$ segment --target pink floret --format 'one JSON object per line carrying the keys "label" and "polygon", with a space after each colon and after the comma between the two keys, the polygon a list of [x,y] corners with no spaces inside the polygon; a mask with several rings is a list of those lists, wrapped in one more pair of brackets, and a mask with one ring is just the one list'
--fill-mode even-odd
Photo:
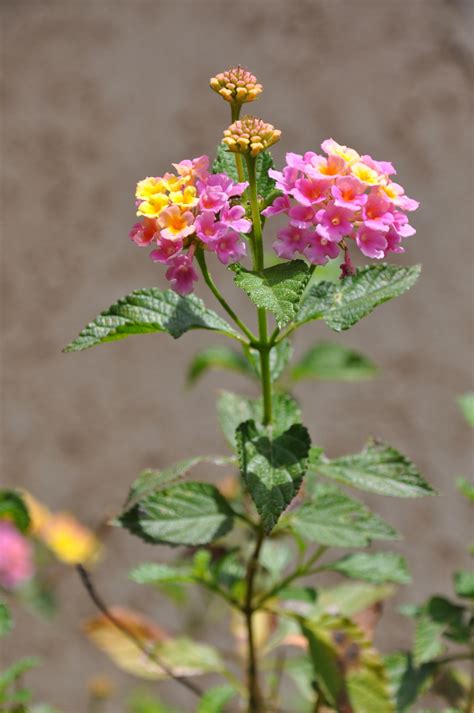
{"label": "pink floret", "polygon": [[0,585],[6,589],[13,589],[20,586],[29,580],[33,575],[34,570],[31,545],[25,537],[18,532],[14,525],[7,521],[0,521]]}

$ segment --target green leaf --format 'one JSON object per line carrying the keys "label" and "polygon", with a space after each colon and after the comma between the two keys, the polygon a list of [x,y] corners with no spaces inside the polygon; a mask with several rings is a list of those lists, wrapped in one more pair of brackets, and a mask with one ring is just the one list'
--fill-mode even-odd
{"label": "green leaf", "polygon": [[334,562],[325,565],[324,569],[335,571],[354,579],[359,579],[378,584],[389,582],[404,584],[409,583],[411,580],[405,559],[401,555],[391,552],[378,552],[376,553],[355,553],[344,557]]}
{"label": "green leaf", "polygon": [[372,669],[368,667],[364,667],[359,670],[349,670],[346,680],[348,695],[354,713],[390,713],[394,713],[394,707],[392,703],[387,681],[381,671]]}
{"label": "green leaf", "polygon": [[171,708],[160,700],[146,691],[135,691],[127,705],[127,713],[180,713],[175,707]]}
{"label": "green leaf", "polygon": [[13,626],[13,621],[9,610],[6,604],[0,601],[0,637],[4,636],[12,630]]}
{"label": "green leaf", "polygon": [[431,664],[425,664],[418,668],[413,665],[412,654],[405,652],[397,652],[384,657],[385,666],[394,695],[397,713],[409,713],[413,710],[412,706],[419,698],[427,692],[432,683],[435,666]]}
{"label": "green leaf", "polygon": [[[231,447],[235,449],[236,445],[235,435],[238,426],[244,421],[253,420],[257,423],[261,423],[263,418],[263,404],[262,399],[252,399],[226,391],[222,391],[218,398],[217,407],[219,422],[223,432]],[[273,432],[279,434],[285,431],[292,425],[301,421],[301,411],[295,400],[286,393],[276,393],[273,398]]]}
{"label": "green leaf", "polygon": [[214,369],[221,369],[235,371],[246,376],[254,377],[255,374],[247,359],[239,352],[231,348],[224,345],[215,345],[206,348],[198,352],[194,357],[189,367],[187,375],[187,381],[188,385],[192,385],[209,370]]}
{"label": "green leaf", "polygon": [[224,713],[224,706],[235,696],[236,692],[232,686],[228,685],[221,685],[208,689],[200,700],[196,713]]}
{"label": "green leaf", "polygon": [[[268,174],[268,170],[274,167],[273,157],[269,151],[264,151],[259,154],[256,159],[256,167],[257,193],[265,199],[274,188],[275,182]],[[217,155],[212,168],[213,173],[224,173],[230,177],[234,182],[239,182],[235,160],[235,154],[229,151],[225,144],[221,143],[217,150]],[[245,179],[248,180],[248,176],[247,167],[244,160],[243,165]]]}
{"label": "green leaf", "polygon": [[460,493],[472,502],[474,502],[474,485],[470,483],[467,479],[459,477],[456,481],[456,486]]}
{"label": "green leaf", "polygon": [[464,394],[458,398],[458,402],[460,406],[466,420],[470,425],[474,427],[474,392],[469,392]]}
{"label": "green leaf", "polygon": [[442,597],[434,596],[421,609],[416,620],[414,643],[414,661],[417,666],[430,661],[442,654],[445,649],[443,637],[459,641],[469,642],[469,629],[465,620],[466,610]]}
{"label": "green leaf", "polygon": [[182,566],[180,567],[174,567],[166,564],[158,563],[143,563],[132,570],[129,574],[131,580],[139,584],[150,584],[154,585],[168,583],[184,583],[194,581],[193,571],[191,567]]}
{"label": "green leaf", "polygon": [[205,329],[236,336],[237,332],[213,310],[206,308],[202,300],[195,295],[181,296],[171,290],[162,291],[156,288],[147,288],[134,291],[121,299],[102,313],[82,330],[77,338],[65,347],[64,352],[80,351],[96,345],[121,339],[134,334],[166,332],[176,339],[191,329]]}
{"label": "green leaf", "polygon": [[257,428],[254,420],[243,422],[237,429],[236,436],[241,473],[262,520],[263,527],[267,533],[271,532],[281,514],[297,493],[302,482],[307,466],[307,458],[310,446],[310,437],[305,427],[300,424],[295,424],[279,435],[273,435],[271,428]]}
{"label": "green leaf", "polygon": [[27,657],[17,661],[8,668],[0,673],[0,693],[3,693],[10,685],[27,672],[33,668],[39,665],[39,659],[32,657]]}
{"label": "green leaf", "polygon": [[26,532],[30,524],[30,518],[28,510],[20,494],[13,490],[2,489],[0,492],[0,519],[6,519],[12,521],[21,532]]}
{"label": "green leaf", "polygon": [[302,379],[311,378],[323,380],[350,381],[357,381],[371,378],[378,372],[375,364],[359,353],[337,344],[326,342],[322,342],[309,350],[295,366],[292,372],[292,378],[297,381]]}
{"label": "green leaf", "polygon": [[225,499],[213,485],[205,483],[188,482],[142,497],[137,504],[118,518],[119,524],[148,542],[176,545],[191,545],[206,544],[227,534],[233,528],[233,512]]}
{"label": "green leaf", "polygon": [[336,609],[343,617],[351,617],[368,608],[384,600],[393,594],[395,589],[390,585],[375,585],[359,583],[349,583],[325,588],[318,593],[318,599],[313,614],[321,616],[329,610]]}
{"label": "green leaf", "polygon": [[329,327],[336,331],[347,330],[365,316],[372,312],[375,307],[405,292],[416,282],[421,270],[421,266],[404,267],[384,264],[368,266],[358,270],[355,275],[346,277],[337,284],[330,282],[321,282],[311,287],[305,297],[295,320],[298,325],[317,319],[323,319]]}
{"label": "green leaf", "polygon": [[393,540],[399,537],[395,530],[367,508],[359,501],[348,496],[335,486],[320,483],[314,486],[314,501],[304,504],[296,510],[288,514],[282,525],[288,526],[304,539],[327,546],[344,547],[363,547],[368,545],[374,540]]}
{"label": "green leaf", "polygon": [[319,450],[310,455],[310,468],[329,478],[361,490],[385,495],[403,497],[417,497],[436,493],[422,477],[413,462],[392,447],[383,443],[370,441],[360,453],[330,460],[321,455]]}
{"label": "green leaf", "polygon": [[460,597],[467,598],[474,598],[474,572],[470,571],[457,571],[454,576],[454,581],[456,594]]}
{"label": "green leaf", "polygon": [[237,263],[230,267],[236,274],[234,281],[247,295],[256,306],[273,313],[280,328],[294,318],[298,309],[302,296],[310,277],[309,269],[306,263],[300,259],[295,261],[281,263],[258,272],[252,272]]}
{"label": "green leaf", "polygon": [[343,691],[344,683],[336,650],[333,643],[324,631],[321,631],[319,627],[310,625],[302,624],[301,629],[308,643],[310,657],[313,664],[313,674],[318,687],[322,692],[326,700],[331,706],[336,707],[340,696]]}
{"label": "green leaf", "polygon": [[166,487],[182,479],[192,468],[201,463],[209,463],[220,466],[225,466],[235,462],[232,458],[217,456],[197,456],[184,459],[161,470],[147,469],[142,471],[131,487],[124,508],[128,509],[141,498],[151,494],[158,490],[162,490]]}

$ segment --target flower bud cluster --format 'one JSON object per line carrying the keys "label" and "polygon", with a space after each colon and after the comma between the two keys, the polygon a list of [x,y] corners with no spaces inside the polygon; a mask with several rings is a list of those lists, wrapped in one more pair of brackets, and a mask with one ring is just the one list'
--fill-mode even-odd
{"label": "flower bud cluster", "polygon": [[223,141],[231,152],[245,154],[252,156],[256,156],[277,142],[281,136],[281,131],[274,128],[274,126],[250,115],[246,115],[229,126],[224,132],[224,136]]}
{"label": "flower bud cluster", "polygon": [[209,174],[209,157],[202,156],[192,160],[185,160],[173,165],[177,173],[167,173],[162,177],[149,177],[137,183],[136,196],[137,215],[144,219],[135,224],[130,233],[131,240],[141,247],[155,246],[150,256],[153,261],[165,264],[168,268],[166,274],[172,288],[180,294],[188,294],[193,291],[198,276],[193,266],[193,255],[198,245],[215,253],[223,264],[237,261],[246,254],[246,243],[240,234],[249,232],[252,223],[245,218],[245,209],[240,205],[234,205],[232,201],[242,195],[248,184],[244,182],[236,183],[224,173]]}
{"label": "flower bud cluster", "polygon": [[409,223],[405,212],[416,210],[418,202],[406,196],[402,186],[394,182],[391,177],[396,172],[391,162],[377,161],[368,155],[360,155],[353,149],[340,145],[331,138],[321,144],[326,156],[308,152],[303,155],[287,153],[286,164],[282,171],[269,170],[269,175],[276,180],[276,188],[282,191],[283,195],[275,199],[272,205],[263,211],[264,216],[287,214],[289,221],[288,225],[278,232],[278,238],[272,246],[279,257],[292,260],[296,254],[302,254],[313,264],[325,264],[328,259],[337,257],[341,248],[347,257],[343,266],[343,275],[352,271],[346,240],[355,243],[363,255],[371,258],[382,259],[390,252],[398,253],[405,252],[401,241],[417,232]]}
{"label": "flower bud cluster", "polygon": [[256,77],[247,70],[239,66],[216,75],[210,79],[210,87],[227,101],[234,104],[239,104],[254,101],[263,90],[262,85],[257,81]]}

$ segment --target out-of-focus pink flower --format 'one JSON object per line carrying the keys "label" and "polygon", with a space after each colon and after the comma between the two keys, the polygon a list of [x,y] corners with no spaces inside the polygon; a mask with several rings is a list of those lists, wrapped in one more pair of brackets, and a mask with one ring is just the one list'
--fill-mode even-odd
{"label": "out-of-focus pink flower", "polygon": [[303,253],[303,252],[308,242],[308,240],[304,230],[291,225],[278,231],[277,235],[277,239],[272,246],[278,257],[286,259],[293,259],[297,253]]}
{"label": "out-of-focus pink flower", "polygon": [[182,295],[190,294],[194,288],[194,282],[198,280],[198,276],[188,255],[181,254],[176,257],[171,259],[168,263],[169,267],[166,273],[166,277],[169,281],[173,290]]}
{"label": "out-of-focus pink flower", "polygon": [[6,589],[13,589],[25,583],[33,576],[34,570],[31,545],[25,537],[8,521],[4,520],[0,522],[0,585]]}
{"label": "out-of-focus pink flower", "polygon": [[366,226],[373,230],[383,232],[387,232],[390,225],[393,223],[394,219],[393,213],[390,211],[391,207],[390,202],[381,193],[373,191],[369,194],[368,199],[362,211],[362,216]]}
{"label": "out-of-focus pink flower", "polygon": [[362,224],[359,229],[356,235],[356,241],[359,248],[364,255],[371,258],[381,259],[385,256],[385,252],[388,246],[387,240],[383,232],[369,228],[366,224]]}
{"label": "out-of-focus pink flower", "polygon": [[329,204],[326,209],[322,209],[316,213],[317,226],[316,231],[321,237],[333,242],[339,242],[342,238],[351,234],[353,230],[353,224],[350,220],[353,214],[349,209],[339,207],[333,204]]}
{"label": "out-of-focus pink flower", "polygon": [[186,159],[178,163],[173,163],[172,165],[180,176],[193,179],[195,178],[203,180],[207,177],[210,162],[208,155],[204,155],[191,160]]}
{"label": "out-of-focus pink flower", "polygon": [[277,189],[287,193],[291,192],[294,187],[299,174],[298,169],[288,166],[281,171],[281,172],[274,169],[269,169],[268,175],[275,180]]}
{"label": "out-of-focus pink flower", "polygon": [[225,265],[236,262],[246,255],[246,244],[244,240],[242,240],[239,234],[232,230],[228,230],[226,233],[217,239],[208,247],[216,253],[219,260]]}
{"label": "out-of-focus pink flower", "polygon": [[225,208],[221,211],[220,220],[223,224],[229,228],[231,228],[235,231],[242,233],[248,233],[251,228],[251,221],[243,217],[245,214],[245,210],[243,206],[239,205],[235,205],[230,208]]}

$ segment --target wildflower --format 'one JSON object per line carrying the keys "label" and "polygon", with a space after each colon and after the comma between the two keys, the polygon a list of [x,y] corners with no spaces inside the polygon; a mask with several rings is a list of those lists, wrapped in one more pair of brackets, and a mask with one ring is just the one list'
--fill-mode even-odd
{"label": "wildflower", "polygon": [[166,273],[166,278],[170,281],[172,289],[182,295],[186,295],[192,292],[194,288],[194,282],[198,280],[198,276],[192,265],[191,259],[187,255],[181,254],[172,258],[168,263],[169,267]]}
{"label": "wildflower", "polygon": [[255,100],[263,90],[262,85],[257,81],[256,77],[247,70],[238,66],[210,78],[210,85],[212,89],[223,97],[227,101],[237,105]]}
{"label": "wildflower", "polygon": [[224,131],[224,137],[223,141],[231,152],[238,153],[247,154],[251,156],[256,156],[274,144],[280,139],[281,131],[275,129],[272,125],[250,115],[246,115],[242,119],[235,122]]}
{"label": "wildflower", "polygon": [[286,214],[289,222],[288,227],[279,232],[273,248],[280,257],[290,259],[299,253],[315,264],[323,264],[330,258],[337,257],[341,248],[344,254],[342,269],[343,276],[353,272],[349,251],[351,240],[365,256],[377,259],[383,258],[390,252],[404,252],[402,241],[416,232],[409,222],[406,213],[417,209],[418,202],[406,196],[404,188],[390,179],[397,172],[389,161],[378,161],[367,155],[361,155],[352,148],[339,144],[332,139],[326,139],[321,145],[327,156],[323,156],[311,151],[301,154],[287,153],[285,167],[280,171],[270,170],[269,174],[276,182],[276,186],[283,194],[262,212],[266,216]]}
{"label": "wildflower", "polygon": [[156,263],[161,263],[167,266],[166,276],[174,290],[181,294],[189,294],[198,276],[192,264],[192,258],[197,247],[216,253],[219,260],[225,264],[238,259],[246,254],[246,245],[240,234],[249,232],[252,224],[245,216],[245,209],[234,202],[247,188],[248,182],[235,182],[224,173],[209,174],[209,157],[201,156],[194,159],[187,159],[173,164],[177,174],[166,173],[161,177],[148,177],[138,183],[136,193],[138,214],[143,218],[133,226],[129,234],[131,240],[140,247],[152,247],[150,258]]}
{"label": "wildflower", "polygon": [[34,570],[31,545],[28,541],[15,527],[12,523],[3,519],[0,523],[0,586],[6,589],[13,589],[20,586],[30,579],[33,575]]}
{"label": "wildflower", "polygon": [[158,223],[161,229],[160,233],[161,237],[172,240],[176,240],[187,236],[194,232],[195,228],[193,224],[194,222],[194,214],[190,211],[182,211],[178,206],[174,205],[165,209],[161,214],[158,220]]}

